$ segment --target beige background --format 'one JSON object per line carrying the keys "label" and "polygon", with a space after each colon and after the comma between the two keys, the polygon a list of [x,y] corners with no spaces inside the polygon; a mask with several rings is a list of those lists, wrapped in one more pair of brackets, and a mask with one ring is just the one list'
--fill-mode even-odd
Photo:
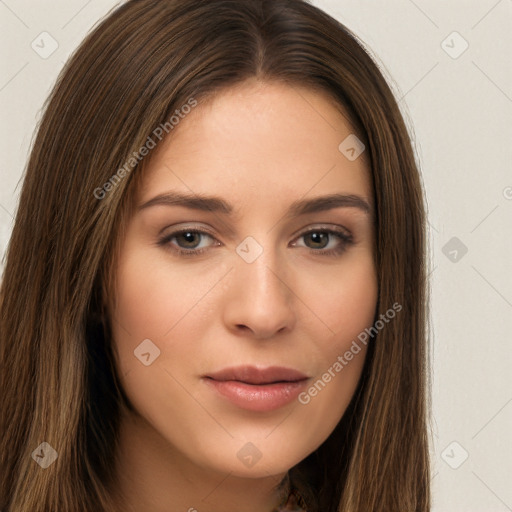
{"label": "beige background", "polygon": [[[512,512],[512,487],[507,484],[512,473],[512,379],[510,375],[512,326],[512,122],[512,0],[453,1],[399,0],[372,2],[365,0],[316,0],[312,3],[322,8],[352,29],[372,50],[391,82],[414,137],[428,198],[431,252],[433,391],[433,488],[435,512]],[[22,174],[36,123],[40,119],[41,108],[62,65],[90,28],[117,3],[111,0],[62,0],[56,1],[0,0],[1,33],[0,107],[2,114],[0,186],[0,251],[3,255],[11,230]],[[53,44],[59,46],[48,56]]]}

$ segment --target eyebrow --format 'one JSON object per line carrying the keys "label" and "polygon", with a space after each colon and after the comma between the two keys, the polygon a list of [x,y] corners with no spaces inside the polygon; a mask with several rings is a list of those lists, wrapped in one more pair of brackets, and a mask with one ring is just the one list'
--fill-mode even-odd
{"label": "eyebrow", "polygon": [[[158,205],[173,206],[179,206],[194,210],[215,212],[229,215],[234,212],[233,206],[220,197],[214,196],[208,196],[200,194],[190,194],[173,191],[158,195],[140,205],[137,209],[140,211],[150,207]],[[306,199],[301,199],[293,202],[288,209],[286,217],[297,216],[329,210],[342,207],[349,208],[355,208],[367,215],[371,215],[372,209],[370,205],[363,197],[353,194],[343,194],[337,193]]]}

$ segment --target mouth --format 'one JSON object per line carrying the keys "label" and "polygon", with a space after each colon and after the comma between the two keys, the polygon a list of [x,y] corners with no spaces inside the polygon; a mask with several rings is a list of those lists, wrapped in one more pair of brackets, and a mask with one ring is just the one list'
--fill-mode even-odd
{"label": "mouth", "polygon": [[275,367],[259,368],[252,366],[241,366],[237,367],[226,368],[217,372],[204,376],[218,382],[229,381],[236,381],[254,385],[264,385],[289,382],[298,382],[309,378],[308,376],[297,370],[283,367]]}
{"label": "mouth", "polygon": [[296,398],[309,379],[307,375],[295,369],[280,367],[257,368],[253,366],[241,366],[237,367],[227,368],[220,371],[203,376],[204,382],[217,393],[238,407],[248,410],[264,412],[278,409],[288,404]]}

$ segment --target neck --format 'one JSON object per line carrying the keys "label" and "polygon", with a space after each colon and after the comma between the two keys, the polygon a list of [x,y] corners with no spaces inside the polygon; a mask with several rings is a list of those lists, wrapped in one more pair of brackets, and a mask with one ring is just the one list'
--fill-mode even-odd
{"label": "neck", "polygon": [[116,503],[123,512],[144,512],[148,510],[155,512],[224,512],[228,510],[237,510],[237,512],[271,512],[282,502],[287,490],[284,485],[286,474],[274,475],[263,478],[243,478],[199,467],[177,450],[142,418],[131,415],[124,415],[121,421],[119,442],[116,463],[116,484],[113,494]]}

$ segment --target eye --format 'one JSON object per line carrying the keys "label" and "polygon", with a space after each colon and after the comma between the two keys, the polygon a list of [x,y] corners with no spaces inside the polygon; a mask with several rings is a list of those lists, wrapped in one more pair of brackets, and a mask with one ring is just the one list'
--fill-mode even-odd
{"label": "eye", "polygon": [[[314,228],[300,235],[299,239],[304,239],[305,243],[304,247],[310,248],[312,253],[328,256],[340,254],[348,248],[348,246],[354,243],[352,236],[340,230],[331,228],[327,229],[321,228]],[[297,246],[297,242],[291,245]]]}
{"label": "eye", "polygon": [[[188,256],[194,256],[203,253],[209,246],[201,246],[201,237],[208,238],[215,240],[208,232],[202,230],[185,228],[180,230],[170,233],[158,241],[158,245],[163,246],[167,246],[181,255]],[[174,239],[177,243],[177,247],[173,243]]]}
{"label": "eye", "polygon": [[[354,243],[352,236],[341,230],[330,228],[315,228],[302,233],[297,240],[303,239],[306,243],[302,245],[295,242],[290,245],[293,247],[304,247],[310,249],[310,252],[316,255],[335,256],[340,254],[346,250],[348,246]],[[182,229],[169,233],[159,240],[157,244],[175,252],[182,256],[196,256],[205,252],[212,246],[217,245],[221,245],[211,234],[206,231],[195,228],[182,228]],[[207,245],[208,238],[216,243]]]}

